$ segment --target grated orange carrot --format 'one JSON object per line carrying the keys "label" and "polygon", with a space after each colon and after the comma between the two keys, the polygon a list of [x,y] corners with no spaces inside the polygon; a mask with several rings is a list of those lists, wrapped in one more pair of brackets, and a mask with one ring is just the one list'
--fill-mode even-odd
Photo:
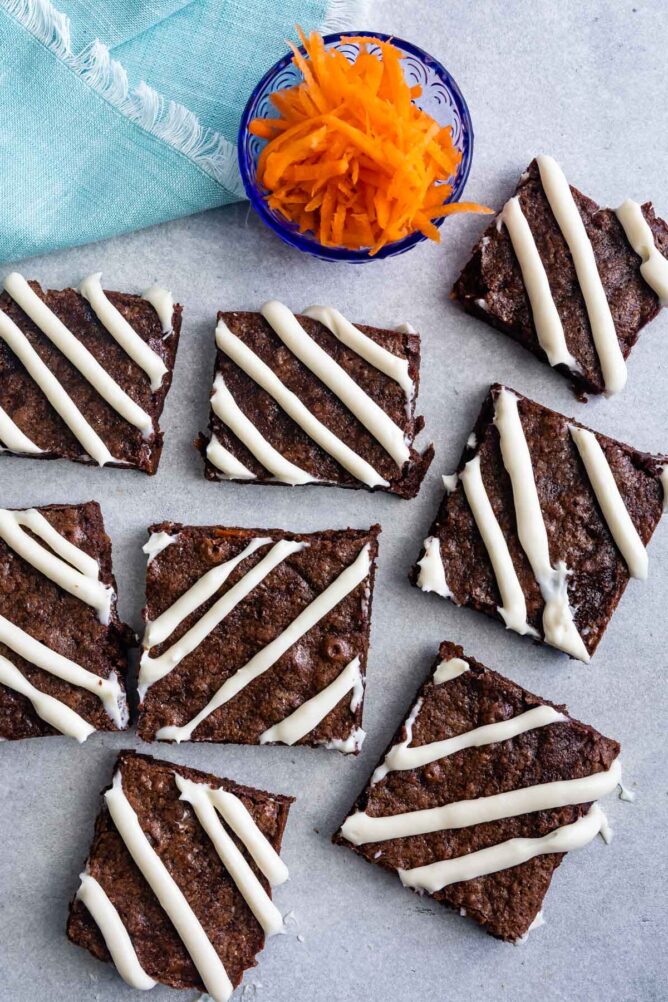
{"label": "grated orange carrot", "polygon": [[[359,45],[357,60],[352,64],[339,50],[326,50],[322,37],[314,31],[308,38],[297,28],[306,55],[290,42],[294,62],[305,79],[299,84],[271,95],[278,117],[253,120],[248,127],[253,134],[268,141],[258,160],[258,181],[266,191],[268,204],[304,232],[313,232],[324,246],[338,246],[376,254],[382,247],[417,231],[437,242],[441,236],[433,220],[459,212],[487,212],[492,211],[475,203],[448,203],[453,187],[448,183],[461,162],[461,152],[453,145],[451,128],[443,128],[413,102],[421,95],[420,87],[407,85],[401,65],[401,52],[392,44],[375,38],[353,37],[343,40]],[[379,50],[380,59],[370,48]]]}

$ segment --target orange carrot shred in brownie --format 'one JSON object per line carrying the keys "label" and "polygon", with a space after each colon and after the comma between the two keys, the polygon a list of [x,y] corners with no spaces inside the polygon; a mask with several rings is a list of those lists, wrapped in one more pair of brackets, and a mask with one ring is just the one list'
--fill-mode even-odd
{"label": "orange carrot shred in brownie", "polygon": [[[293,61],[304,77],[300,84],[274,93],[271,98],[279,117],[254,119],[249,126],[251,133],[268,141],[259,156],[257,172],[259,184],[266,192],[268,205],[304,232],[314,233],[323,246],[337,246],[353,250],[369,248],[372,256],[384,246],[418,231],[437,242],[441,236],[433,220],[461,211],[490,212],[483,205],[461,202],[447,203],[453,188],[447,181],[455,175],[463,154],[453,144],[451,127],[443,127],[414,103],[421,93],[420,86],[408,86],[401,65],[402,53],[390,43],[374,38],[350,36],[342,41],[358,44],[360,53],[352,64],[340,50],[326,50],[322,37],[314,31],[308,38],[297,28],[306,56],[292,42]],[[370,46],[379,51],[380,57],[370,51]]]}

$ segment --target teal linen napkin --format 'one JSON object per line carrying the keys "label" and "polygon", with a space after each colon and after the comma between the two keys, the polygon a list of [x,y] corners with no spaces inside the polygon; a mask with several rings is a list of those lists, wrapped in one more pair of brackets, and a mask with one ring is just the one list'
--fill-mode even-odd
{"label": "teal linen napkin", "polygon": [[47,0],[0,0],[0,178],[3,191],[0,218],[0,261],[7,262],[62,247],[78,245],[240,200],[244,197],[236,163],[236,135],[244,104],[260,76],[286,51],[285,38],[294,38],[294,24],[329,31],[364,28],[364,0],[79,0],[61,0],[57,9]]}

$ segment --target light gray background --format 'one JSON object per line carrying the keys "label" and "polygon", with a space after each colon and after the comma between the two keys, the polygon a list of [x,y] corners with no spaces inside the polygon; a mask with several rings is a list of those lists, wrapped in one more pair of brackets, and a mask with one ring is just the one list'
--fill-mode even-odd
{"label": "light gray background", "polygon": [[[159,473],[154,479],[127,472],[5,458],[0,469],[0,503],[6,507],[99,499],[113,543],[122,617],[139,629],[146,525],[160,519],[307,530],[383,523],[364,719],[369,736],[359,759],[306,749],[155,745],[142,750],[296,797],[283,845],[292,880],[275,894],[278,906],[296,915],[290,935],[271,940],[257,967],[237,995],[265,1002],[347,1002],[351,999],[497,1002],[517,999],[657,1000],[666,996],[661,873],[666,829],[665,704],[668,525],[660,525],[650,547],[650,582],[632,582],[590,668],[507,633],[496,623],[411,588],[405,578],[442,495],[440,475],[454,468],[487,386],[495,379],[647,451],[668,451],[667,315],[642,334],[629,365],[629,384],[621,397],[578,405],[562,379],[484,324],[464,316],[448,299],[449,290],[484,222],[474,217],[446,220],[441,247],[424,244],[402,258],[355,268],[318,262],[284,247],[241,205],[100,244],[31,261],[22,270],[51,288],[75,283],[90,271],[103,269],[106,287],[137,292],[155,281],[170,286],[185,308],[181,348],[163,420],[167,440]],[[607,798],[615,839],[608,848],[599,841],[565,860],[546,899],[546,925],[515,948],[490,939],[474,924],[402,889],[398,881],[328,841],[403,715],[441,640],[447,639],[546,698],[568,703],[572,713],[622,741],[626,783],[639,794],[634,806]],[[433,52],[454,73],[470,105],[476,134],[475,159],[466,195],[499,207],[534,154],[549,151],[561,161],[570,180],[603,204],[652,198],[660,214],[668,214],[665,46],[666,5],[659,2],[407,2],[376,0],[368,27],[396,32]],[[206,483],[191,440],[205,424],[213,358],[213,319],[218,308],[255,309],[271,295],[298,309],[314,301],[335,304],[354,320],[385,326],[409,319],[423,335],[422,409],[438,456],[416,501],[318,487],[286,490]],[[3,1002],[129,1000],[134,996],[112,969],[66,942],[66,908],[87,851],[100,796],[119,748],[141,747],[132,734],[94,736],[82,747],[58,737],[4,745],[0,750],[0,997]],[[151,1002],[197,996],[157,987]]]}

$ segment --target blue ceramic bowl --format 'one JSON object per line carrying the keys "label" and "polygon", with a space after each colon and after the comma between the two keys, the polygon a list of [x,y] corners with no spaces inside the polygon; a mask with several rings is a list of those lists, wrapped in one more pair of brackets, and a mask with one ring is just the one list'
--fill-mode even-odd
{"label": "blue ceramic bowl", "polygon": [[[324,246],[310,233],[301,234],[296,226],[269,207],[257,179],[257,163],[260,152],[267,140],[249,134],[248,125],[255,118],[275,117],[276,112],[270,101],[270,94],[301,82],[302,74],[293,64],[290,52],[280,60],[265,74],[252,93],[242,116],[238,144],[238,152],[240,172],[248,198],[264,222],[283,240],[290,245],[325,260],[358,263],[394,256],[405,252],[426,238],[418,232],[385,246],[372,258],[367,251]],[[416,104],[443,126],[452,126],[454,145],[462,151],[462,159],[455,177],[448,180],[454,188],[448,201],[459,201],[469,174],[473,149],[473,130],[468,108],[456,82],[440,62],[409,42],[376,32],[351,31],[324,36],[327,48],[337,47],[353,62],[360,46],[341,41],[352,35],[379,38],[393,43],[403,54],[402,65],[408,85],[421,85],[422,93]],[[443,218],[434,222],[440,227]]]}

